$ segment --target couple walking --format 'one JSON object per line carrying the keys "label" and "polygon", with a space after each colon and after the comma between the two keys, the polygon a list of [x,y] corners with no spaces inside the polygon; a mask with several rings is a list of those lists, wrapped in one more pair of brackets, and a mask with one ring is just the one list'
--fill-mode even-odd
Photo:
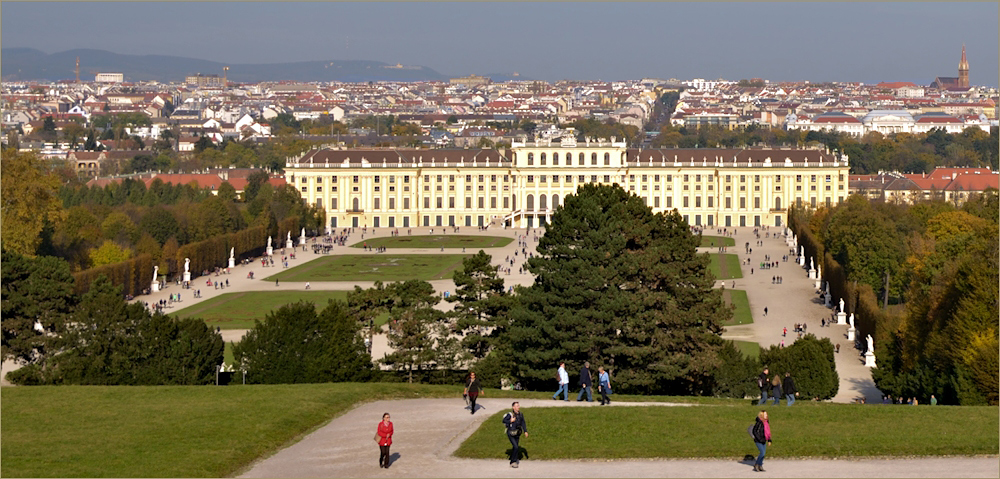
{"label": "couple walking", "polygon": [[[582,401],[583,395],[586,394],[588,402],[593,402],[593,382],[589,366],[589,361],[586,361],[580,371],[579,384],[581,388],[578,394],[577,401]],[[601,397],[600,404],[605,405],[610,404],[610,400],[608,396],[612,393],[610,382],[610,377],[607,371],[601,366],[599,370],[598,386]],[[560,393],[562,393],[565,401],[568,401],[569,391],[568,386],[569,382],[569,378],[565,368],[565,362],[561,362],[557,371],[557,377],[559,384],[559,388],[552,397],[553,400],[557,400]]]}

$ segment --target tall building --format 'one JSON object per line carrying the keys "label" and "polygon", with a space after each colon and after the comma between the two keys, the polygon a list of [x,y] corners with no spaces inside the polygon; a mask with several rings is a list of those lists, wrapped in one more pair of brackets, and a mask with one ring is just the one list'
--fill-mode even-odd
{"label": "tall building", "polygon": [[959,64],[959,68],[958,87],[969,87],[969,67],[966,56],[965,46],[963,43],[961,59]]}
{"label": "tall building", "polygon": [[638,196],[657,213],[677,209],[689,224],[709,226],[782,226],[787,220],[787,208],[792,202],[813,207],[838,204],[848,196],[848,158],[813,149],[652,149],[630,148],[622,141],[554,142],[514,143],[510,149],[316,149],[286,160],[286,178],[307,202],[325,210],[328,228],[349,227],[421,227],[506,225],[521,228],[545,224],[564,199],[584,183],[617,184]]}

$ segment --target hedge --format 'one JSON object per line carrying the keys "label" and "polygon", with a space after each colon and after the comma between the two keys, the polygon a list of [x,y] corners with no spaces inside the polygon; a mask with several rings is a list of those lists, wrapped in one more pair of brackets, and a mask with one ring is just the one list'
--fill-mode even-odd
{"label": "hedge", "polygon": [[88,291],[92,282],[102,275],[107,277],[114,285],[122,285],[124,294],[135,296],[142,293],[145,289],[149,288],[153,278],[153,257],[149,254],[143,254],[123,262],[99,266],[72,274],[75,279],[74,289],[76,294],[82,295]]}

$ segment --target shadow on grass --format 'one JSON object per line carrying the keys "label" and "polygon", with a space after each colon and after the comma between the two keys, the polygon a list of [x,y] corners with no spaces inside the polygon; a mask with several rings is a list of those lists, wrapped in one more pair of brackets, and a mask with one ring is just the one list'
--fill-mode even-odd
{"label": "shadow on grass", "polygon": [[[522,446],[518,448],[520,449],[519,454],[516,460],[519,461],[523,458],[524,459],[530,459],[529,454],[527,449]],[[513,448],[508,448],[505,452],[506,457],[510,458],[513,452]]]}

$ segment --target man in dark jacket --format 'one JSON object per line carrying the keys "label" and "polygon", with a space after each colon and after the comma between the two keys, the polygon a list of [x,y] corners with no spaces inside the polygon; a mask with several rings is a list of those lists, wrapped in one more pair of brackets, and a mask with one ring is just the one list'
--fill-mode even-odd
{"label": "man in dark jacket", "polygon": [[786,372],[782,387],[783,391],[786,396],[786,406],[791,406],[795,401],[795,397],[799,395],[795,385],[794,379],[791,377],[789,372]]}
{"label": "man in dark jacket", "polygon": [[767,391],[769,386],[768,372],[769,372],[766,366],[761,373],[758,378],[758,386],[760,390],[761,397],[757,405],[763,405],[766,401],[768,397]]}
{"label": "man in dark jacket", "polygon": [[583,367],[580,372],[580,377],[579,382],[581,389],[578,395],[577,401],[581,401],[584,393],[586,393],[588,402],[593,402],[592,393],[592,378],[589,369],[589,362],[585,362]]}
{"label": "man in dark jacket", "polygon": [[512,403],[512,411],[505,414],[502,419],[505,427],[507,437],[512,445],[510,460],[510,466],[513,468],[518,468],[520,455],[519,440],[522,433],[525,437],[529,436],[526,427],[526,423],[522,414],[519,409],[519,402],[516,401]]}

